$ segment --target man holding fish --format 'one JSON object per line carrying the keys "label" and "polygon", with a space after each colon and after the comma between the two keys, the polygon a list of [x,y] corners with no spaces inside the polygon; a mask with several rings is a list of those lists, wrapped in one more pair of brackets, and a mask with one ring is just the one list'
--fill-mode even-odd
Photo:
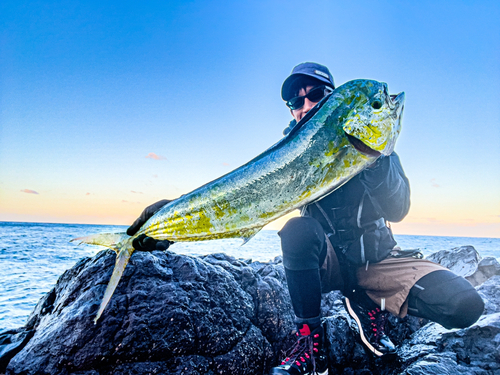
{"label": "man holding fish", "polygon": [[[361,154],[373,158],[374,162],[349,179],[334,191],[302,206],[301,216],[289,220],[280,232],[285,271],[297,325],[297,341],[280,365],[272,369],[271,374],[328,374],[328,358],[325,349],[320,307],[322,294],[334,290],[342,290],[344,307],[355,322],[359,339],[373,355],[380,357],[395,354],[395,347],[386,333],[385,324],[389,313],[402,317],[408,314],[432,320],[448,328],[463,328],[471,325],[478,319],[484,308],[483,301],[469,282],[439,265],[422,259],[421,253],[414,251],[402,251],[397,246],[388,223],[401,221],[408,212],[410,204],[410,188],[396,152],[385,155],[350,134],[346,134],[350,144]],[[304,63],[296,66],[283,84],[281,94],[294,119],[284,132],[285,136],[295,133],[317,113],[335,89],[333,77],[326,66],[314,63]],[[133,239],[133,247],[137,250],[163,250],[169,247],[171,241],[154,239],[145,233]],[[134,236],[144,224],[170,201],[163,200],[148,207],[127,231],[128,236]],[[399,101],[404,103],[404,93],[394,97],[385,92],[385,99],[373,99],[366,110],[376,112]]]}

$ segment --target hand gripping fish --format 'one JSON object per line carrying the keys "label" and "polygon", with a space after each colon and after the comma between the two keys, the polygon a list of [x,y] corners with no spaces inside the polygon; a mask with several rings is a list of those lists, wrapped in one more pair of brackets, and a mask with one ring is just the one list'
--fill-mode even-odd
{"label": "hand gripping fish", "polygon": [[270,222],[300,207],[317,200],[336,189],[374,162],[381,155],[390,155],[400,131],[404,100],[404,93],[394,96],[389,96],[387,84],[371,80],[353,80],[337,88],[332,94],[325,98],[299,122],[290,133],[273,146],[246,164],[223,176],[167,204],[145,223],[132,238],[124,233],[110,233],[87,236],[73,240],[82,243],[100,245],[113,249],[117,254],[115,267],[94,322],[98,320],[110,299],[134,250],[132,243],[133,239],[143,234],[158,240],[183,241],[195,241],[241,237],[245,243]]}

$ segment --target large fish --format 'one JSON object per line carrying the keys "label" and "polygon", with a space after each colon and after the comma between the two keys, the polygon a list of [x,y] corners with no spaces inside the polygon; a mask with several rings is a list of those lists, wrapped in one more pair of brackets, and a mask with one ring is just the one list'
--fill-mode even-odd
{"label": "large fish", "polygon": [[132,243],[133,239],[143,234],[157,239],[178,242],[240,237],[247,241],[270,222],[304,205],[315,201],[336,189],[374,162],[381,155],[388,155],[392,152],[399,133],[405,93],[390,97],[386,83],[369,80],[353,80],[339,87],[329,96],[325,98],[286,136],[273,146],[246,164],[223,176],[167,204],[144,224],[134,237],[122,233],[107,233],[74,239],[84,243],[106,246],[118,252],[115,267],[94,322],[98,320],[110,299],[134,250]]}

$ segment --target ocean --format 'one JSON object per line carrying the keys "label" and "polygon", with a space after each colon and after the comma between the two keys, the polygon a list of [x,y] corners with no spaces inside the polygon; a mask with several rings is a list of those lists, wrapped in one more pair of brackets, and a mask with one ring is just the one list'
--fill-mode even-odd
{"label": "ocean", "polygon": [[[40,298],[54,286],[59,276],[66,270],[70,268],[81,258],[94,256],[102,247],[83,245],[78,246],[69,242],[73,238],[105,232],[124,232],[127,226],[64,224],[10,222],[0,222],[0,330],[21,327]],[[255,261],[268,261],[281,254],[279,238],[276,231],[264,230],[259,233],[245,245],[241,246],[242,241],[238,239],[220,240],[192,243],[175,243],[169,250],[188,255],[199,255],[223,252],[236,258],[251,259]],[[438,251],[466,245],[473,245],[482,257],[492,256],[500,259],[500,238],[481,238],[396,235],[396,240],[403,249],[419,248],[425,255]]]}

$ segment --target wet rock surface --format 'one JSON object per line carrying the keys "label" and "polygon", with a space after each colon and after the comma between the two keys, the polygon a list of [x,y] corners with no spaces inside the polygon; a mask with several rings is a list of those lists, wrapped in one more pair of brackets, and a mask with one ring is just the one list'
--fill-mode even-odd
{"label": "wet rock surface", "polygon": [[[169,252],[135,252],[102,318],[94,325],[93,321],[113,268],[115,254],[104,250],[93,258],[84,258],[61,276],[53,290],[40,300],[24,327],[0,333],[0,371],[10,375],[47,374],[101,375],[114,374],[265,374],[275,365],[294,341],[292,308],[280,259],[267,263],[239,260],[223,254],[214,254],[202,257],[190,257]],[[367,354],[351,328],[353,324],[340,302],[341,294],[335,291],[325,295],[322,304],[330,361],[330,374],[500,374],[500,271],[495,258],[482,260],[467,247],[467,262],[460,264],[461,251],[453,251],[436,259],[445,264],[457,264],[476,280],[486,279],[477,289],[485,301],[485,315],[471,327],[458,330],[447,330],[437,324],[413,317],[391,318],[388,326],[391,339],[399,345],[397,358],[379,359]]]}
{"label": "wet rock surface", "polygon": [[[33,336],[19,353],[11,359],[6,374],[118,374],[173,373],[212,374],[237,373],[246,374],[261,373],[269,366],[275,340],[284,340],[284,331],[290,331],[292,317],[288,300],[284,302],[278,297],[286,292],[282,283],[283,272],[275,271],[272,276],[265,275],[268,265],[249,267],[246,263],[222,256],[213,255],[204,259],[184,256],[169,252],[135,253],[130,262],[105,312],[95,326],[93,320],[113,268],[115,256],[109,252],[103,252],[91,259],[84,259],[61,277],[56,286],[36,307],[27,324],[27,329],[34,331]],[[265,276],[258,275],[261,268]]]}
{"label": "wet rock surface", "polygon": [[454,248],[450,250],[442,250],[431,255],[426,258],[431,261],[442,265],[458,275],[465,277],[470,277],[478,270],[478,266],[480,259],[480,257],[476,250],[471,246],[461,246],[463,247]]}
{"label": "wet rock surface", "polygon": [[465,278],[474,286],[480,285],[490,278],[496,275],[500,275],[500,264],[495,257],[485,257],[478,262],[478,267],[475,273]]}

